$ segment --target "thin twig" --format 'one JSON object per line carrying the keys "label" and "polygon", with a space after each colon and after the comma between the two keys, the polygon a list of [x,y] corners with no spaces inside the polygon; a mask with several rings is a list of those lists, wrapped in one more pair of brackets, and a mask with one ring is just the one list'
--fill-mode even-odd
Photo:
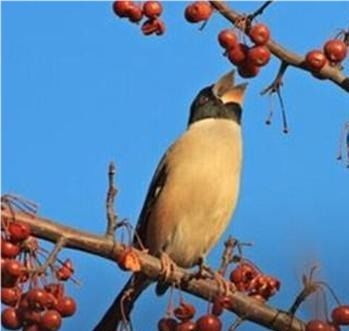
{"label": "thin twig", "polygon": [[234,254],[234,248],[235,248],[237,244],[237,240],[235,239],[231,236],[229,236],[227,240],[226,240],[224,244],[225,248],[221,259],[221,264],[218,270],[218,274],[219,272],[224,278],[227,269],[230,263],[232,262]]}
{"label": "thin twig", "polygon": [[108,189],[106,201],[107,217],[107,224],[106,237],[110,238],[114,238],[114,234],[117,227],[117,218],[116,213],[114,209],[114,204],[115,198],[117,194],[117,189],[114,183],[114,179],[116,171],[116,168],[114,162],[109,163],[108,180]]}
{"label": "thin twig", "polygon": [[49,255],[44,263],[38,269],[34,270],[34,273],[41,274],[41,273],[45,273],[48,267],[52,267],[57,259],[57,257],[62,248],[64,247],[67,240],[68,239],[63,236],[59,238],[50,254]]}
{"label": "thin twig", "polygon": [[266,1],[253,13],[249,15],[248,14],[248,19],[251,21],[257,17],[257,16],[262,15],[264,11],[268,6],[272,4],[273,0],[269,1]]}
{"label": "thin twig", "polygon": [[273,82],[268,86],[260,92],[261,95],[270,94],[277,92],[283,84],[283,78],[288,67],[288,63],[284,62],[286,61],[281,61],[279,69],[275,78]]}

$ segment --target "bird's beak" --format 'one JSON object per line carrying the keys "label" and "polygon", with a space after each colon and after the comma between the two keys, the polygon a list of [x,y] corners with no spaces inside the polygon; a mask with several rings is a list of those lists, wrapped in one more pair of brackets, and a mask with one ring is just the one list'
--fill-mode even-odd
{"label": "bird's beak", "polygon": [[234,85],[235,71],[233,70],[221,77],[214,85],[212,89],[213,94],[218,98],[225,104],[234,102],[237,103],[242,104],[246,88],[249,83],[243,83],[238,85]]}

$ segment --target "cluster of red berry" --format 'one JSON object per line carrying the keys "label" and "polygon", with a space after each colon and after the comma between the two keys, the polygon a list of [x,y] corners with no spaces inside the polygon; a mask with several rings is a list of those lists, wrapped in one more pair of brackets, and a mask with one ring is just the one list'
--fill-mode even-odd
{"label": "cluster of red berry", "polygon": [[245,292],[250,296],[262,302],[266,301],[277,292],[280,288],[280,281],[274,277],[267,275],[263,274],[259,269],[250,262],[244,260],[237,265],[237,267],[230,273],[230,281],[235,284],[236,288],[240,291]]}
{"label": "cluster of red berry", "polygon": [[150,34],[162,35],[165,31],[165,25],[163,21],[159,18],[162,13],[163,9],[162,4],[158,1],[145,1],[143,5],[130,1],[120,0],[116,0],[113,4],[113,9],[116,15],[122,18],[127,18],[134,23],[139,23],[143,19],[144,15],[147,19],[142,25],[141,29],[144,35],[152,35]]}
{"label": "cluster of red berry", "polygon": [[349,305],[340,305],[338,306],[332,310],[331,317],[332,317],[332,321],[327,321],[317,320],[319,319],[309,321],[306,325],[306,327],[305,331],[340,331],[340,326],[345,326],[349,325]]}
{"label": "cluster of red berry", "polygon": [[1,303],[8,306],[3,310],[1,316],[1,322],[3,327],[10,330],[17,330],[22,329],[26,331],[55,331],[59,329],[62,323],[62,318],[72,316],[76,310],[76,304],[74,299],[64,294],[64,281],[70,279],[73,273],[73,267],[72,263],[69,259],[59,265],[48,265],[51,272],[50,282],[48,281],[46,270],[42,269],[43,264],[38,260],[38,255],[47,255],[47,251],[40,247],[37,240],[30,236],[31,232],[29,225],[19,223],[14,221],[8,222],[2,222],[1,245]]}
{"label": "cluster of red berry", "polygon": [[[222,331],[222,323],[219,317],[225,309],[231,308],[231,301],[229,297],[221,296],[215,298],[208,313],[199,317],[195,322],[193,319],[196,311],[193,305],[182,300],[177,308],[172,311],[168,311],[167,316],[161,319],[158,323],[158,331]],[[246,293],[250,296],[261,302],[265,302],[280,289],[280,283],[276,278],[263,274],[255,265],[243,259],[232,271],[230,275],[230,281],[233,282],[238,290]]]}
{"label": "cluster of red berry", "polygon": [[174,317],[165,317],[161,319],[158,323],[158,330],[161,331],[222,331],[222,323],[218,316],[222,313],[222,309],[219,314],[215,314],[213,308],[211,313],[205,314],[200,317],[195,321],[193,321],[196,311],[195,307],[191,304],[183,301],[181,301],[179,306],[174,309],[173,313]]}
{"label": "cluster of red berry", "polygon": [[340,39],[331,39],[326,42],[323,47],[323,51],[321,50],[313,50],[307,53],[305,60],[306,64],[312,71],[317,72],[319,71],[328,63],[333,66],[337,66],[346,58],[348,45],[344,41]]}
{"label": "cluster of red berry", "polygon": [[265,46],[270,38],[270,32],[267,26],[263,24],[256,24],[248,30],[248,35],[253,43],[254,45],[251,47],[244,43],[240,42],[238,36],[233,29],[226,29],[221,31],[218,36],[219,44],[223,47],[230,62],[238,67],[238,71],[241,77],[250,78],[257,76],[261,67],[265,66],[269,62],[271,55],[267,47]]}

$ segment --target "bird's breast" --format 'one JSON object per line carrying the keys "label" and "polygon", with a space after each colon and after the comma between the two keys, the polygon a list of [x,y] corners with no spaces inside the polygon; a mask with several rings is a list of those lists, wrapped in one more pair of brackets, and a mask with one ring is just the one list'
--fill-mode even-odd
{"label": "bird's breast", "polygon": [[177,141],[168,152],[166,182],[150,216],[147,237],[150,241],[151,251],[156,252],[163,250],[178,264],[183,267],[189,267],[196,263],[199,258],[207,253],[218,240],[228,224],[237,201],[238,196],[242,153],[241,134],[240,126],[235,121],[220,119],[206,119],[194,123]]}

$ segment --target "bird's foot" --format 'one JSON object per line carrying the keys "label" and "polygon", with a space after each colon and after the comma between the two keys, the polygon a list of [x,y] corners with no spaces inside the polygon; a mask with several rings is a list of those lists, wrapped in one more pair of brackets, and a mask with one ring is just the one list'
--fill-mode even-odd
{"label": "bird's foot", "polygon": [[226,296],[233,292],[236,290],[234,284],[229,281],[225,279],[221,273],[214,270],[206,264],[203,258],[202,257],[199,261],[198,265],[199,269],[196,271],[188,275],[184,281],[187,282],[191,281],[193,279],[211,279],[217,282],[219,288],[219,292],[220,292],[222,296]]}
{"label": "bird's foot", "polygon": [[162,252],[160,256],[161,268],[159,279],[161,282],[170,283],[171,281],[171,279],[177,267],[173,260],[169,257],[169,255],[163,252]]}

